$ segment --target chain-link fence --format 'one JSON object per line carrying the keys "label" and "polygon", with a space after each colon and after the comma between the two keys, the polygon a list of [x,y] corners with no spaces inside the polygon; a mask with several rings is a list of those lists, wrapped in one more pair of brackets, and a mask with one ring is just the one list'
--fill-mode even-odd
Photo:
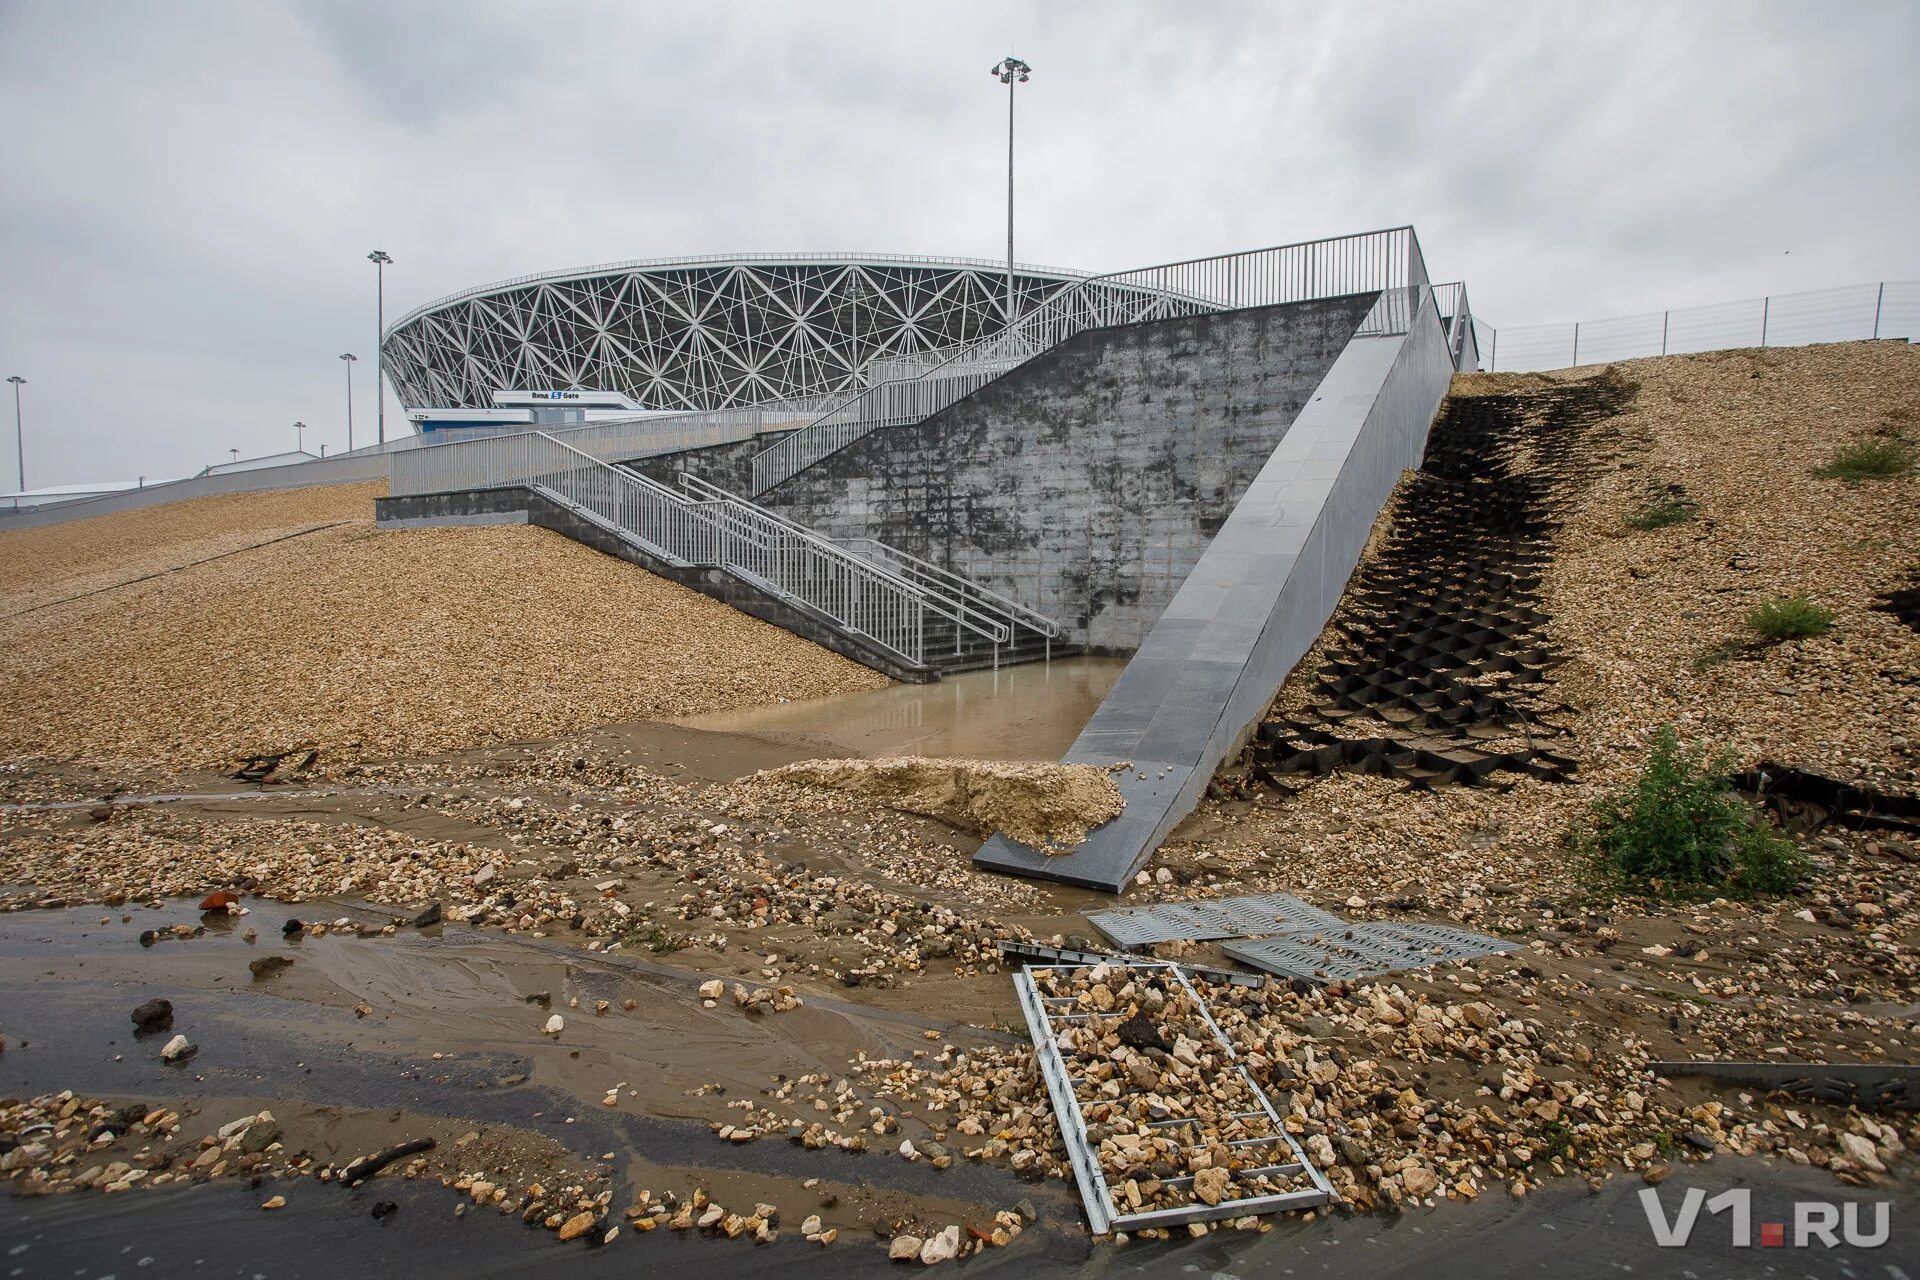
{"label": "chain-link fence", "polygon": [[1496,329],[1476,319],[1476,337],[1489,371],[1537,371],[1634,358],[1748,347],[1791,346],[1858,340],[1920,338],[1920,281],[1888,281],[1590,321]]}

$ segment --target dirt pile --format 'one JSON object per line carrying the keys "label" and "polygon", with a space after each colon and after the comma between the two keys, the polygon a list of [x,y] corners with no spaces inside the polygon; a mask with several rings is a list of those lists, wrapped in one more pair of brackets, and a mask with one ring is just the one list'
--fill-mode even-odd
{"label": "dirt pile", "polygon": [[843,791],[895,809],[939,819],[987,834],[998,832],[1036,848],[1063,850],[1079,843],[1089,831],[1119,814],[1125,804],[1110,771],[1086,765],[902,757],[871,760],[808,760],[756,775],[758,781]]}
{"label": "dirt pile", "polygon": [[10,613],[11,641],[0,661],[0,755],[159,763],[178,768],[230,768],[246,757],[311,743],[325,764],[556,735],[593,724],[687,714],[881,687],[885,678],[791,634],[548,531],[521,526],[380,531],[371,526],[372,485],[209,500],[0,535],[0,613]]}

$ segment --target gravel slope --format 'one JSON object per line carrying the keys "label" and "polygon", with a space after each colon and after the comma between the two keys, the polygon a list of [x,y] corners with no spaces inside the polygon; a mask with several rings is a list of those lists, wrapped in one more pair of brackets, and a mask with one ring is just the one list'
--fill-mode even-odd
{"label": "gravel slope", "polygon": [[13,641],[0,658],[0,756],[136,761],[182,768],[220,767],[249,754],[317,744],[326,759],[375,758],[562,733],[592,724],[685,714],[880,687],[886,678],[790,634],[545,530],[523,527],[378,531],[369,520],[376,484],[202,500],[0,537],[0,605]]}

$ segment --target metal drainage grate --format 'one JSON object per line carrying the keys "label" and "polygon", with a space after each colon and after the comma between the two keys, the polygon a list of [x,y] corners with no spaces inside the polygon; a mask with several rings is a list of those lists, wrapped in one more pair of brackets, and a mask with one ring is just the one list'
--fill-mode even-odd
{"label": "metal drainage grate", "polygon": [[[1106,1182],[1096,1144],[1091,1140],[1075,1085],[1098,1086],[1072,1072],[1060,1048],[1059,1037],[1063,1027],[1092,1015],[1071,1012],[1072,999],[1046,996],[1035,975],[1084,967],[1075,965],[1027,966],[1013,979],[1094,1235],[1323,1205],[1337,1198],[1325,1175],[1312,1164],[1283,1122],[1279,1111],[1238,1057],[1204,1001],[1177,965],[1135,960],[1109,967],[1119,973],[1142,974],[1158,970],[1192,997],[1237,1075],[1243,1080],[1257,1106],[1228,1118],[1244,1127],[1266,1131],[1232,1142],[1233,1147],[1272,1148],[1269,1164],[1239,1171],[1238,1175],[1293,1179],[1302,1184],[1295,1189],[1208,1204],[1200,1200],[1169,1208],[1123,1213]],[[1153,1123],[1174,1130],[1195,1122],[1175,1117]],[[1163,1180],[1163,1185],[1191,1186],[1191,1175]],[[1102,1097],[1101,1105],[1111,1105],[1116,1099]]]}
{"label": "metal drainage grate", "polygon": [[1163,903],[1085,914],[1088,921],[1124,949],[1177,940],[1211,940],[1241,936],[1343,930],[1350,926],[1338,917],[1288,894],[1270,894],[1206,901]]}
{"label": "metal drainage grate", "polygon": [[[1012,940],[996,942],[996,946],[1002,958],[1076,965],[1092,965],[1104,963],[1124,968],[1136,962],[1134,957],[1054,947],[1037,943]],[[1264,986],[1268,979],[1264,977],[1212,967],[1181,963],[1177,966],[1185,973],[1213,984],[1224,984],[1253,988]]]}
{"label": "metal drainage grate", "polygon": [[1280,976],[1322,981],[1362,979],[1400,970],[1427,967],[1446,960],[1465,959],[1515,948],[1517,944],[1444,926],[1369,922],[1310,936],[1275,937],[1225,943],[1224,950],[1232,959]]}

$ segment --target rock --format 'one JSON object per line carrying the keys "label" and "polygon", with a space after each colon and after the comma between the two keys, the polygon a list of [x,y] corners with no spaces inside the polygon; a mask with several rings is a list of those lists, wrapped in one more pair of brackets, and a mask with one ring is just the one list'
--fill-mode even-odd
{"label": "rock", "polygon": [[425,928],[442,923],[443,915],[442,905],[436,901],[417,915],[412,922],[415,927]]}
{"label": "rock", "polygon": [[190,1042],[184,1034],[176,1034],[161,1050],[162,1061],[171,1062],[185,1061],[197,1052],[197,1047]]}
{"label": "rock", "polygon": [[281,1137],[281,1129],[277,1124],[270,1122],[256,1122],[248,1127],[241,1139],[241,1151],[245,1154],[259,1154]]}
{"label": "rock", "polygon": [[1023,1198],[1016,1204],[1015,1209],[1023,1220],[1030,1224],[1037,1221],[1038,1215],[1036,1207],[1030,1199]]}
{"label": "rock", "polygon": [[173,1007],[170,1001],[163,999],[152,999],[137,1006],[133,1009],[131,1017],[136,1026],[143,1030],[149,1031],[161,1029],[170,1025],[173,1017]]}
{"label": "rock", "polygon": [[573,1240],[583,1235],[593,1227],[598,1219],[593,1211],[583,1211],[566,1220],[559,1229],[557,1235],[558,1240],[565,1242]]}
{"label": "rock", "polygon": [[893,1238],[889,1250],[889,1259],[893,1261],[911,1261],[917,1259],[921,1254],[924,1242],[920,1237],[909,1235],[903,1235]]}
{"label": "rock", "polygon": [[222,890],[209,895],[199,903],[199,910],[203,912],[228,912],[230,908],[239,904],[241,900],[238,895],[230,891]]}
{"label": "rock", "polygon": [[285,1207],[287,1202],[284,1196],[280,1195],[276,1195],[265,1201],[261,1206],[263,1210],[276,1210]]}
{"label": "rock", "polygon": [[550,1016],[543,1028],[543,1034],[554,1037],[558,1037],[564,1029],[565,1024],[563,1016],[557,1013]]}
{"label": "rock", "polygon": [[1218,1205],[1227,1194],[1231,1181],[1228,1171],[1223,1168],[1205,1168],[1195,1171],[1193,1185],[1194,1195],[1208,1205]]}
{"label": "rock", "polygon": [[1439,1187],[1440,1179],[1436,1174],[1422,1167],[1415,1166],[1402,1171],[1402,1186],[1411,1198],[1422,1199],[1429,1195]]}
{"label": "rock", "polygon": [[383,1219],[397,1212],[398,1208],[397,1202],[383,1200],[374,1202],[371,1211],[371,1216],[377,1220]]}
{"label": "rock", "polygon": [[920,1259],[923,1264],[931,1265],[954,1259],[958,1256],[960,1245],[960,1228],[956,1225],[949,1225],[941,1231],[925,1240],[920,1253]]}
{"label": "rock", "polygon": [[814,1236],[821,1233],[823,1224],[818,1214],[808,1216],[803,1220],[800,1229],[802,1235],[808,1237]]}
{"label": "rock", "polygon": [[726,989],[725,981],[714,979],[701,984],[697,991],[701,998],[711,1000],[718,1000],[724,996]]}
{"label": "rock", "polygon": [[1876,1147],[1871,1141],[1859,1135],[1851,1133],[1841,1133],[1838,1137],[1839,1145],[1846,1156],[1860,1166],[1873,1172],[1880,1173],[1885,1172],[1885,1166],[1879,1157]]}
{"label": "rock", "polygon": [[305,924],[297,918],[290,918],[283,924],[281,931],[286,937],[303,932],[305,928]]}
{"label": "rock", "polygon": [[483,888],[500,874],[496,865],[489,863],[478,869],[472,876],[472,883],[475,889]]}
{"label": "rock", "polygon": [[1136,1049],[1145,1049],[1149,1048],[1166,1051],[1169,1047],[1154,1024],[1141,1012],[1136,1011],[1133,1015],[1121,1022],[1115,1029],[1115,1033],[1123,1044]]}
{"label": "rock", "polygon": [[253,978],[257,980],[267,977],[293,964],[292,958],[281,955],[270,955],[251,960],[248,966]]}

